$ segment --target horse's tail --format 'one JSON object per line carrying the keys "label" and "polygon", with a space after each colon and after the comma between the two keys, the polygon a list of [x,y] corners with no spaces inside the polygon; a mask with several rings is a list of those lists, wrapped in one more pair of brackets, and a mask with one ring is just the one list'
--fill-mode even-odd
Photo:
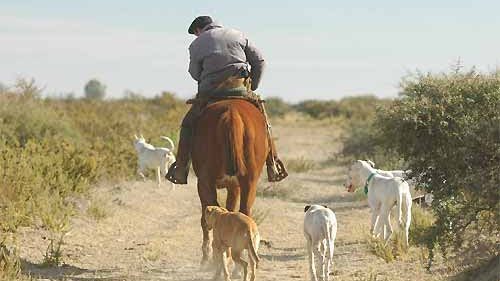
{"label": "horse's tail", "polygon": [[244,176],[247,172],[247,168],[244,159],[244,124],[242,119],[240,115],[237,111],[233,109],[229,109],[224,115],[222,119],[223,125],[224,130],[226,134],[226,143],[225,147],[226,161],[226,171],[228,175],[233,176]]}

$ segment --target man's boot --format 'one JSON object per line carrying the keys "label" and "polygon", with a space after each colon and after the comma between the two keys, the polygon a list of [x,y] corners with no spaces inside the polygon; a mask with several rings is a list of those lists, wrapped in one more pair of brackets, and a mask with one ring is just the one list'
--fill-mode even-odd
{"label": "man's boot", "polygon": [[270,150],[266,159],[267,172],[268,176],[268,182],[278,182],[282,180],[288,176],[288,174],[282,161],[278,158],[273,138],[272,137],[271,127],[266,110],[263,101],[257,94],[259,107],[264,116],[266,124],[266,128],[268,143],[269,141]]}
{"label": "man's boot", "polygon": [[170,166],[167,174],[165,178],[173,183],[178,184],[187,184],[187,179],[189,171],[191,156],[191,146],[192,132],[191,128],[183,126],[181,128],[176,161]]}
{"label": "man's boot", "polygon": [[274,142],[270,136],[271,147],[271,151],[268,154],[266,161],[268,180],[270,182],[278,182],[282,180],[288,176],[288,174],[283,163],[278,157],[274,146]]}

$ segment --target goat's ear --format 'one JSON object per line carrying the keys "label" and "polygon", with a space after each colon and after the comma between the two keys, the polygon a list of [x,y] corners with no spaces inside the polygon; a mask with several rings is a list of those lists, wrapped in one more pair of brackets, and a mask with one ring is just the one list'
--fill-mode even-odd
{"label": "goat's ear", "polygon": [[144,138],[142,134],[140,135],[141,139],[145,139]]}
{"label": "goat's ear", "polygon": [[304,212],[307,212],[308,210],[311,206],[312,205],[306,205],[304,209]]}
{"label": "goat's ear", "polygon": [[134,137],[137,141],[138,138],[134,133]]}

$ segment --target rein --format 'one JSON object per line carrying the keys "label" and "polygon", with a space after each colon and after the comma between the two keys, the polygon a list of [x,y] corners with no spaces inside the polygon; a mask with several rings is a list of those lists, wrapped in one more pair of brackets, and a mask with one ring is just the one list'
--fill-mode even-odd
{"label": "rein", "polygon": [[367,179],[364,187],[364,193],[367,194],[368,194],[368,187],[369,183],[372,178],[376,173],[371,173]]}

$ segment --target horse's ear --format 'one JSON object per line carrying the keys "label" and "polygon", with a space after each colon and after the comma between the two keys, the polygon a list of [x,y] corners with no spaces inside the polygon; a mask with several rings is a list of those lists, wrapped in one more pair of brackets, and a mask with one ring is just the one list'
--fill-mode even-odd
{"label": "horse's ear", "polygon": [[304,212],[307,212],[308,210],[311,206],[312,205],[306,205],[304,209]]}

